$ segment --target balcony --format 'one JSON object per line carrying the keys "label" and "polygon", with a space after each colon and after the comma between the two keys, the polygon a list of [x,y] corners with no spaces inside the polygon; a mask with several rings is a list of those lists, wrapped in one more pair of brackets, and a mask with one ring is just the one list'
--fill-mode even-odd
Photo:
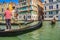
{"label": "balcony", "polygon": [[54,1],[56,2],[45,3],[44,4],[44,5],[48,5],[53,4],[60,3],[60,1]]}
{"label": "balcony", "polygon": [[53,11],[60,10],[60,8],[58,9],[54,8],[56,9],[48,9],[44,10],[44,12],[49,11]]}
{"label": "balcony", "polygon": [[27,9],[29,8],[22,10],[18,10],[18,12],[21,12],[33,10],[31,8]]}

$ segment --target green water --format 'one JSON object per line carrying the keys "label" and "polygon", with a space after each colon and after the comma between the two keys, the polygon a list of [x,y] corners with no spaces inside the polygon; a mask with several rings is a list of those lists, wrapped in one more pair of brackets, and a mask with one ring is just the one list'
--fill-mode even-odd
{"label": "green water", "polygon": [[55,24],[57,25],[52,26],[52,24],[51,26],[49,21],[44,21],[43,24],[42,28],[39,29],[32,32],[21,35],[13,37],[0,37],[0,40],[60,40],[60,22],[59,21]]}

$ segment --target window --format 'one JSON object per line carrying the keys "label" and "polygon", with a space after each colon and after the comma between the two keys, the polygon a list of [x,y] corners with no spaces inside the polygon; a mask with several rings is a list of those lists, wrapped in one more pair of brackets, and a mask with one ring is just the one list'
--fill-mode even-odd
{"label": "window", "polygon": [[46,11],[46,7],[45,5],[45,9]]}
{"label": "window", "polygon": [[53,6],[49,6],[49,9],[53,9]]}
{"label": "window", "polygon": [[30,15],[26,17],[29,19],[32,17]]}
{"label": "window", "polygon": [[46,16],[46,11],[45,14]]}
{"label": "window", "polygon": [[53,0],[49,0],[49,2],[53,2]]}
{"label": "window", "polygon": [[45,18],[47,18],[46,15]]}
{"label": "window", "polygon": [[57,15],[59,11],[57,9],[56,13]]}
{"label": "window", "polygon": [[50,11],[49,14],[52,15],[53,13],[54,12]]}
{"label": "window", "polygon": [[58,8],[58,3],[56,6],[57,10]]}

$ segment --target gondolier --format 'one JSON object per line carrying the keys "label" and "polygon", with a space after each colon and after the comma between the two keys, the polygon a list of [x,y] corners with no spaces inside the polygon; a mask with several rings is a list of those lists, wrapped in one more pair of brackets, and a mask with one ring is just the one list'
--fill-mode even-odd
{"label": "gondolier", "polygon": [[11,17],[12,15],[8,7],[4,14],[6,23],[6,29],[11,29]]}

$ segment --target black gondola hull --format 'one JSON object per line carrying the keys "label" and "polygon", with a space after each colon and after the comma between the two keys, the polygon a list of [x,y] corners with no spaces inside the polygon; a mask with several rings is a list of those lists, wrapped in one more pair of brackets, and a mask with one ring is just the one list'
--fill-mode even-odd
{"label": "black gondola hull", "polygon": [[31,26],[21,29],[17,29],[9,31],[4,31],[4,29],[0,31],[0,36],[4,37],[5,36],[15,36],[24,34],[35,30],[41,27],[42,26],[42,22],[40,22],[35,25]]}

